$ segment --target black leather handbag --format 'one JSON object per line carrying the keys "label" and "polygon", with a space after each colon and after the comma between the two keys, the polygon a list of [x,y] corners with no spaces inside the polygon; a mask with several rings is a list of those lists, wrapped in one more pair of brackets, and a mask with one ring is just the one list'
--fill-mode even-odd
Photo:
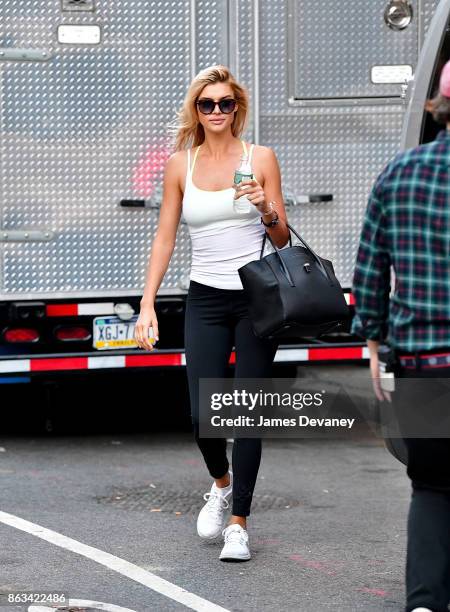
{"label": "black leather handbag", "polygon": [[[238,269],[239,274],[249,306],[249,313],[255,335],[262,338],[281,338],[316,337],[342,325],[349,317],[350,313],[342,289],[335,275],[332,262],[317,255],[288,223],[289,230],[295,234],[301,244],[292,245],[291,232],[289,236],[289,247],[281,249],[276,247],[267,232],[265,232],[259,259],[250,262]],[[272,245],[274,252],[262,257],[267,237]]]}

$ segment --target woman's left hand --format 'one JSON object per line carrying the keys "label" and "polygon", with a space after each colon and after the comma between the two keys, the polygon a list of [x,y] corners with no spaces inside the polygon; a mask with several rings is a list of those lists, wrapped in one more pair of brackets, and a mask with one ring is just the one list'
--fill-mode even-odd
{"label": "woman's left hand", "polygon": [[266,197],[263,189],[256,179],[250,180],[245,180],[241,182],[237,185],[233,184],[236,192],[234,198],[237,199],[245,195],[246,195],[249,201],[254,205],[261,211],[266,209]]}

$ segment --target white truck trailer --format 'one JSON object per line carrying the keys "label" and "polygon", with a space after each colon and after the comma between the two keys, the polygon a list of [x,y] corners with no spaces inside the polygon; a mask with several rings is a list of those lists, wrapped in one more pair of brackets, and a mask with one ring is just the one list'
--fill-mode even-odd
{"label": "white truck trailer", "polygon": [[[226,63],[251,93],[251,121],[245,139],[273,147],[280,161],[288,219],[321,255],[332,260],[350,305],[350,289],[362,218],[372,182],[400,148],[433,139],[437,128],[423,112],[424,99],[433,92],[439,67],[450,57],[449,39],[450,0],[287,0],[49,0],[0,0],[0,383],[22,382],[76,372],[153,368],[184,367],[183,319],[190,264],[190,242],[186,224],[180,223],[176,249],[157,298],[160,332],[159,348],[150,354],[136,347],[133,338],[151,242],[158,220],[164,163],[171,153],[166,125],[173,120],[192,77],[202,68],[215,63]],[[320,360],[359,360],[368,358],[361,339],[349,336],[348,329],[319,339],[299,338],[296,343],[281,345],[274,362],[289,364]]]}

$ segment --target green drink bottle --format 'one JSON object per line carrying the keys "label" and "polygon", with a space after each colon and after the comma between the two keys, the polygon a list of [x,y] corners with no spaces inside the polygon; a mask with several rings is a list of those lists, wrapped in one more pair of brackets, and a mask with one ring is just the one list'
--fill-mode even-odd
{"label": "green drink bottle", "polygon": [[[243,154],[241,158],[239,167],[235,172],[234,179],[234,183],[237,184],[245,180],[250,180],[254,178],[251,166],[249,162],[248,154]],[[233,205],[234,212],[237,214],[248,214],[251,210],[252,205],[245,194],[239,198],[234,200]]]}

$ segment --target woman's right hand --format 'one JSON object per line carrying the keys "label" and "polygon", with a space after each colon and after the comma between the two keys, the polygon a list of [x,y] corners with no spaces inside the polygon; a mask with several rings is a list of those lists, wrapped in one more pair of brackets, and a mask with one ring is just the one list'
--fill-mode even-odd
{"label": "woman's right hand", "polygon": [[154,345],[150,342],[149,335],[149,330],[151,326],[153,329],[153,334],[155,341],[159,341],[158,321],[154,307],[148,306],[141,306],[141,308],[139,316],[135,326],[134,337],[139,347],[150,351],[154,349]]}

